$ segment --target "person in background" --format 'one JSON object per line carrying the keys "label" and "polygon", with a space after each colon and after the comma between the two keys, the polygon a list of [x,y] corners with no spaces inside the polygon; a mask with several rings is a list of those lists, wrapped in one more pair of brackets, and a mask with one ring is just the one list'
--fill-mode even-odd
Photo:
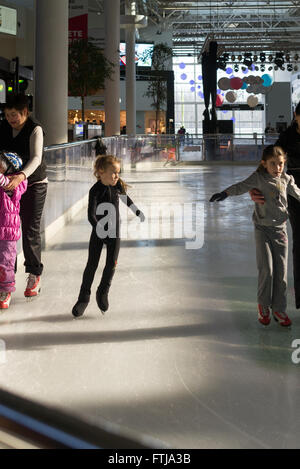
{"label": "person in background", "polygon": [[28,274],[27,283],[24,293],[25,297],[33,297],[39,294],[41,287],[41,277],[43,270],[43,265],[41,261],[41,236],[40,231],[41,219],[46,197],[48,182],[46,174],[46,167],[44,155],[44,133],[42,127],[29,114],[29,106],[27,97],[21,94],[15,94],[8,97],[7,101],[4,106],[5,119],[0,122],[0,150],[17,153],[21,157],[24,166],[21,172],[13,175],[9,177],[10,183],[4,188],[8,191],[14,191],[23,181],[27,180],[28,184],[28,188],[26,192],[23,196],[20,203],[20,214],[22,226],[22,238],[25,270]]}
{"label": "person in background", "polygon": [[266,134],[270,133],[271,129],[271,123],[269,122],[266,127],[265,130],[265,134]]}
{"label": "person in background", "polygon": [[[292,175],[297,186],[300,187],[300,101],[295,108],[294,118],[290,126],[280,135],[275,144],[276,146],[281,146],[287,155],[287,174]],[[300,309],[300,204],[298,200],[288,195],[288,207],[289,217],[291,225],[293,237],[293,247],[292,251],[293,255],[293,272],[294,280],[295,302],[296,308]],[[250,192],[250,196],[255,203],[264,205],[265,201],[265,198],[258,189],[254,187]]]}

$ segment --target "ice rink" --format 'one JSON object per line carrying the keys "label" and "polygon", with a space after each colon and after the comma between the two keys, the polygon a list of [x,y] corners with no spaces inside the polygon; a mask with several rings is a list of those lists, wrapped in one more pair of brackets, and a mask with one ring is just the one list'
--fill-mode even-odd
{"label": "ice rink", "polygon": [[[62,409],[93,423],[104,420],[118,424],[125,432],[153,437],[172,448],[300,448],[300,364],[292,363],[293,341],[300,338],[300,314],[294,307],[291,254],[289,258],[289,315],[293,322],[292,327],[286,330],[273,321],[267,328],[257,322],[256,286],[257,282],[252,216],[253,205],[248,195],[233,197],[219,203],[208,203],[211,195],[245,178],[254,170],[255,166],[205,165],[199,166],[178,166],[162,169],[138,166],[136,171],[124,173],[123,178],[130,184],[129,195],[148,217],[142,229],[126,207],[122,207],[123,218],[129,217],[121,247],[117,269],[110,292],[110,309],[103,317],[98,308],[94,297],[104,263],[103,252],[89,307],[82,318],[74,320],[70,312],[77,298],[86,261],[90,228],[85,209],[52,239],[43,255],[44,271],[41,296],[27,303],[23,295],[26,277],[20,264],[17,275],[17,288],[9,309],[0,314],[0,339],[3,349],[0,355],[0,387],[27,398]],[[175,216],[169,218],[166,214],[169,206],[175,210]],[[194,229],[198,241],[187,241]]]}

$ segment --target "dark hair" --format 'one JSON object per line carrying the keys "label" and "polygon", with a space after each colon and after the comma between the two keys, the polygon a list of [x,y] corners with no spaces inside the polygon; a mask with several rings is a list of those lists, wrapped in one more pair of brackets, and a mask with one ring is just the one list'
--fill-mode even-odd
{"label": "dark hair", "polygon": [[96,144],[95,146],[96,156],[101,155],[106,155],[107,148],[106,146],[103,142],[101,138],[97,138]]}
{"label": "dark hair", "polygon": [[[265,146],[262,157],[262,161],[266,162],[267,161],[273,157],[279,156],[283,156],[285,160],[286,158],[286,154],[282,148],[280,146],[276,145],[270,145],[266,147]],[[262,163],[260,163],[257,169],[257,171],[260,171],[265,169]]]}
{"label": "dark hair", "polygon": [[4,109],[15,109],[18,111],[24,111],[25,109],[29,110],[29,102],[27,96],[26,96],[22,94],[11,94],[13,95],[8,95],[7,100],[4,106]]}
{"label": "dark hair", "polygon": [[295,109],[295,113],[296,115],[300,115],[300,100]]}
{"label": "dark hair", "polygon": [[8,170],[10,165],[9,164],[7,160],[0,154],[0,165],[3,169],[4,170],[3,174],[6,174]]}

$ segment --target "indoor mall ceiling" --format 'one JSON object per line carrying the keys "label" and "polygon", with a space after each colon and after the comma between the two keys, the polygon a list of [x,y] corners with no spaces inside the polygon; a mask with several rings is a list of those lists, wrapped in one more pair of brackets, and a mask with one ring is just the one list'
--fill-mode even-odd
{"label": "indoor mall ceiling", "polygon": [[[148,15],[149,23],[157,26],[158,32],[173,29],[173,46],[175,53],[179,55],[189,53],[196,54],[200,52],[207,37],[215,39],[222,50],[231,53],[242,53],[249,51],[256,53],[262,52],[271,53],[280,52],[291,53],[300,52],[300,0],[229,0],[191,1],[169,0],[136,0],[138,13]],[[93,0],[98,6],[102,5],[102,0]],[[125,0],[120,3],[125,5]]]}
{"label": "indoor mall ceiling", "polygon": [[[158,0],[135,0],[137,13],[148,16],[148,23],[157,27],[157,34],[167,30],[173,30],[173,47],[176,55],[199,54],[207,38],[216,40],[222,52],[242,54],[248,51],[258,54],[262,52],[269,53],[282,52],[291,54],[300,52],[300,0],[210,0],[206,1]],[[103,0],[88,0],[89,11],[103,13]],[[33,0],[6,0],[11,3],[27,5],[33,4]],[[121,0],[121,6],[123,14],[125,4],[128,0]]]}

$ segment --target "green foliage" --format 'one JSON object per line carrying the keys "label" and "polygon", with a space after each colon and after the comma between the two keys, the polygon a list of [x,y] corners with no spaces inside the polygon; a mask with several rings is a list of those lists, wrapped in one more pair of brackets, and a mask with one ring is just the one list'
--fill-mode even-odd
{"label": "green foliage", "polygon": [[154,46],[152,54],[152,69],[155,70],[159,71],[163,70],[167,70],[168,63],[173,54],[173,53],[172,49],[165,44],[164,43],[160,43],[155,45]]}
{"label": "green foliage", "polygon": [[[105,80],[110,79],[113,72],[113,64],[105,58],[102,50],[97,47],[87,39],[80,39],[72,42],[69,47],[69,96],[80,96],[83,104],[84,100],[84,97],[94,94],[99,89],[105,88]],[[84,106],[83,108],[83,120],[84,118]]]}
{"label": "green foliage", "polygon": [[152,51],[147,51],[143,57],[147,58],[151,57],[152,61],[152,70],[156,72],[156,74],[151,76],[148,85],[148,89],[144,95],[148,97],[152,100],[151,106],[155,109],[156,113],[156,123],[157,121],[159,112],[167,99],[167,84],[165,80],[164,81],[160,75],[159,77],[159,72],[167,70],[168,65],[169,61],[173,54],[172,49],[165,44],[161,43],[159,44],[155,44]]}

